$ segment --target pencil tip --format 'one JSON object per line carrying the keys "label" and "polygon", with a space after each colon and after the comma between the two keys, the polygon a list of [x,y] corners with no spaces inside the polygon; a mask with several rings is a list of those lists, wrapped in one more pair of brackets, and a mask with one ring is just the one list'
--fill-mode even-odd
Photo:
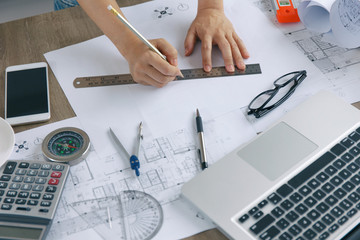
{"label": "pencil tip", "polygon": [[198,109],[197,107],[196,112],[197,116],[201,115],[200,114]]}

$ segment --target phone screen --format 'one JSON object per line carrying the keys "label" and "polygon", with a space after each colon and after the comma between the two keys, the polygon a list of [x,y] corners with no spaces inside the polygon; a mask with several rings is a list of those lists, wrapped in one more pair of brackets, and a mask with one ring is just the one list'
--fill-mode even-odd
{"label": "phone screen", "polygon": [[39,114],[48,112],[49,106],[48,107],[47,74],[45,66],[40,68],[29,69],[23,70],[13,71],[7,72],[7,107],[6,105],[7,112],[6,117],[9,118],[30,115],[35,114]]}

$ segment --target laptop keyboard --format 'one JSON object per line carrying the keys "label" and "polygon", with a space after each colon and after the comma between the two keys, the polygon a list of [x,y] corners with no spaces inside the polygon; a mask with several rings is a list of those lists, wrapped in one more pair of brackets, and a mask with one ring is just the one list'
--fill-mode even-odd
{"label": "laptop keyboard", "polygon": [[278,240],[293,240],[330,239],[330,237],[340,231],[341,226],[352,219],[357,218],[360,210],[360,128],[358,128],[303,170],[267,197],[251,208],[247,213],[242,215],[238,220],[240,224],[247,228],[256,239],[267,240],[275,239]]}

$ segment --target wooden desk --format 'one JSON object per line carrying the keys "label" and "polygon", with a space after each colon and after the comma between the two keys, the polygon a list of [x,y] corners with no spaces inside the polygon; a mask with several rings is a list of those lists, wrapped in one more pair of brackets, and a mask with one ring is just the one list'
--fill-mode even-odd
{"label": "wooden desk", "polygon": [[[4,118],[5,70],[7,66],[14,65],[25,64],[34,62],[47,61],[43,55],[48,52],[87,40],[102,35],[102,33],[96,25],[91,21],[83,10],[79,7],[75,7],[59,11],[43,14],[6,23],[0,24],[0,117]],[[27,125],[14,127],[14,132],[19,132],[76,116],[64,93],[51,70],[49,68],[49,79],[51,112],[51,120],[45,123]],[[228,239],[217,230],[213,229],[188,238],[186,240],[209,240],[213,239],[220,240]],[[122,0],[118,2],[121,7],[145,2],[148,0]]]}

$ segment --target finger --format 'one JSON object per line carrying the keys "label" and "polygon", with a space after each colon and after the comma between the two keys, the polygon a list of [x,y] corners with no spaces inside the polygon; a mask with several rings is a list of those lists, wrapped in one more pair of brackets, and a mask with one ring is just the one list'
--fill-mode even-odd
{"label": "finger", "polygon": [[[151,61],[150,62],[153,69],[156,69],[156,71],[164,76],[175,78],[177,76],[182,76],[182,74],[179,68],[170,64],[157,56],[153,56]],[[160,79],[159,76],[158,79]]]}
{"label": "finger", "polygon": [[224,37],[217,43],[221,51],[223,58],[226,70],[229,72],[233,72],[235,71],[234,67],[233,62],[232,48],[231,45],[226,37]]}
{"label": "finger", "polygon": [[147,70],[145,74],[149,77],[155,81],[159,84],[161,85],[166,84],[171,81],[175,79],[176,77],[176,75],[166,75],[158,71],[158,69],[157,69],[152,66],[150,66]]}
{"label": "finger", "polygon": [[195,30],[192,28],[190,28],[188,32],[184,42],[185,52],[185,56],[187,56],[191,55],[194,49],[196,42],[197,39]]}
{"label": "finger", "polygon": [[244,43],[240,37],[235,33],[233,36],[233,37],[235,40],[238,46],[238,47],[240,50],[242,57],[245,59],[249,58],[250,56],[246,47]]}
{"label": "finger", "polygon": [[229,38],[231,39],[228,39],[230,45],[233,58],[234,61],[238,69],[243,70],[245,70],[245,66],[246,67],[242,56],[237,43],[236,42],[233,38]]}
{"label": "finger", "polygon": [[159,81],[150,76],[149,72],[147,71],[142,73],[140,77],[139,75],[135,77],[134,76],[134,80],[138,83],[144,85],[150,85],[159,88],[164,87],[170,81],[163,80],[165,81]]}
{"label": "finger", "polygon": [[202,54],[202,60],[205,73],[206,72],[210,72],[212,68],[211,56],[212,48],[212,39],[211,37],[207,37],[205,36],[202,40],[201,46]]}
{"label": "finger", "polygon": [[167,60],[171,65],[176,66],[177,66],[178,63],[177,58],[178,54],[176,49],[169,43],[164,39],[157,39],[156,43],[155,41],[155,46],[156,46],[158,50],[166,56]]}

